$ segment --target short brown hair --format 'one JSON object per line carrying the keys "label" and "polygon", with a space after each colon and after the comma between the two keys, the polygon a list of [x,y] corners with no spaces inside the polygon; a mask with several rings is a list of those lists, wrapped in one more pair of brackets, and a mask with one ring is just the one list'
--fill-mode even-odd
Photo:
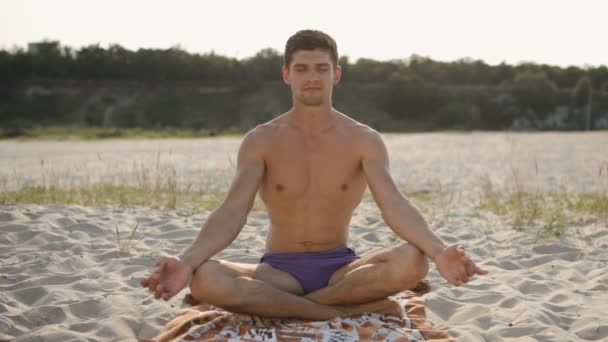
{"label": "short brown hair", "polygon": [[330,54],[333,65],[336,67],[338,63],[338,58],[337,45],[334,39],[326,33],[316,30],[300,30],[289,38],[286,44],[284,56],[285,63],[285,67],[289,68],[292,57],[295,52],[299,50],[309,50],[320,49],[327,50]]}

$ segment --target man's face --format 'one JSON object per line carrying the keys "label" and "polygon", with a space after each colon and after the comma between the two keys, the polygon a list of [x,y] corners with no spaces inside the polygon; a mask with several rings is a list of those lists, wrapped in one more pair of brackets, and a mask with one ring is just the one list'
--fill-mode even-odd
{"label": "man's face", "polygon": [[319,106],[330,101],[333,86],[337,84],[341,75],[341,67],[334,68],[329,51],[317,49],[314,50],[301,50],[297,51],[292,55],[292,59],[288,69],[284,66],[282,72],[285,83],[291,86],[294,99],[304,105],[311,106]]}

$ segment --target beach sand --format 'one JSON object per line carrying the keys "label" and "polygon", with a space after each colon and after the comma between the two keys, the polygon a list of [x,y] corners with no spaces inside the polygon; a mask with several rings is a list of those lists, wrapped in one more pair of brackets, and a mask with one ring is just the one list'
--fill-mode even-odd
{"label": "beach sand", "polygon": [[[450,286],[432,266],[428,278],[434,290],[425,295],[428,317],[436,326],[465,341],[579,341],[608,339],[608,271],[608,228],[605,222],[582,216],[559,237],[541,237],[539,227],[534,226],[518,231],[513,228],[512,217],[477,208],[484,185],[488,180],[496,191],[507,191],[518,182],[531,191],[565,190],[579,192],[601,191],[605,185],[597,170],[608,158],[608,133],[536,133],[516,134],[494,133],[455,133],[384,135],[391,157],[393,177],[406,193],[434,195],[430,200],[411,199],[421,210],[435,232],[448,243],[462,243],[473,258],[492,272],[460,287]],[[168,302],[157,301],[139,286],[139,279],[150,271],[160,254],[179,254],[195,237],[210,211],[194,212],[180,208],[173,210],[159,208],[63,205],[0,204],[0,340],[29,341],[131,340],[153,336],[184,307],[185,290]],[[0,189],[5,192],[28,183],[73,186],[111,179],[121,182],[137,181],[138,168],[175,169],[178,186],[196,185],[226,189],[234,172],[234,163],[239,137],[190,140],[75,142],[0,142]],[[368,193],[353,215],[349,243],[359,255],[400,242],[382,220],[377,207]],[[257,263],[263,251],[269,216],[263,211],[253,211],[237,240],[216,257],[234,261]],[[117,247],[116,226],[123,242],[137,224],[138,228],[127,251],[120,252]]]}

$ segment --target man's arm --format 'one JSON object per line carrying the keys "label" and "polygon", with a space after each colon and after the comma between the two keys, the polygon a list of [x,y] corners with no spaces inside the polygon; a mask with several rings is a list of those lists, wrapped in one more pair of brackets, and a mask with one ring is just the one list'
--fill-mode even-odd
{"label": "man's arm", "polygon": [[366,128],[365,136],[362,141],[362,163],[369,187],[387,225],[401,238],[411,243],[422,250],[424,254],[433,259],[447,247],[430,229],[428,225],[416,207],[401,193],[390,174],[389,167],[389,159],[387,149],[379,133],[370,128]]}
{"label": "man's arm", "polygon": [[435,262],[438,271],[444,278],[454,285],[458,286],[469,281],[469,277],[476,275],[486,275],[488,271],[477,266],[466,254],[463,247],[457,244],[448,247],[433,233],[420,213],[399,190],[390,174],[388,152],[379,134],[374,130],[367,128],[366,135],[363,140],[362,151],[362,162],[367,181],[374,198],[382,213],[382,217],[389,226],[398,236],[414,245]]}
{"label": "man's arm", "polygon": [[245,136],[240,146],[237,159],[237,170],[227,196],[221,205],[212,212],[204,224],[196,240],[178,256],[191,270],[193,270],[224,249],[237,237],[247,220],[247,216],[253,205],[255,198],[263,177],[265,166],[263,157],[264,145],[261,128],[257,127]]}

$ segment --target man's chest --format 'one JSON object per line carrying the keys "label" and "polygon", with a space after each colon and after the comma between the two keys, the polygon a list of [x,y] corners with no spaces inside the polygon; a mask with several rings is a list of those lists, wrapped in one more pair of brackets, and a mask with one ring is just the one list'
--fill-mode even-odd
{"label": "man's chest", "polygon": [[361,188],[365,187],[360,155],[353,144],[342,140],[329,140],[314,142],[291,141],[287,140],[273,147],[266,156],[265,161],[266,167],[263,188],[265,192],[287,197],[314,196],[333,197],[353,193],[358,193]]}

